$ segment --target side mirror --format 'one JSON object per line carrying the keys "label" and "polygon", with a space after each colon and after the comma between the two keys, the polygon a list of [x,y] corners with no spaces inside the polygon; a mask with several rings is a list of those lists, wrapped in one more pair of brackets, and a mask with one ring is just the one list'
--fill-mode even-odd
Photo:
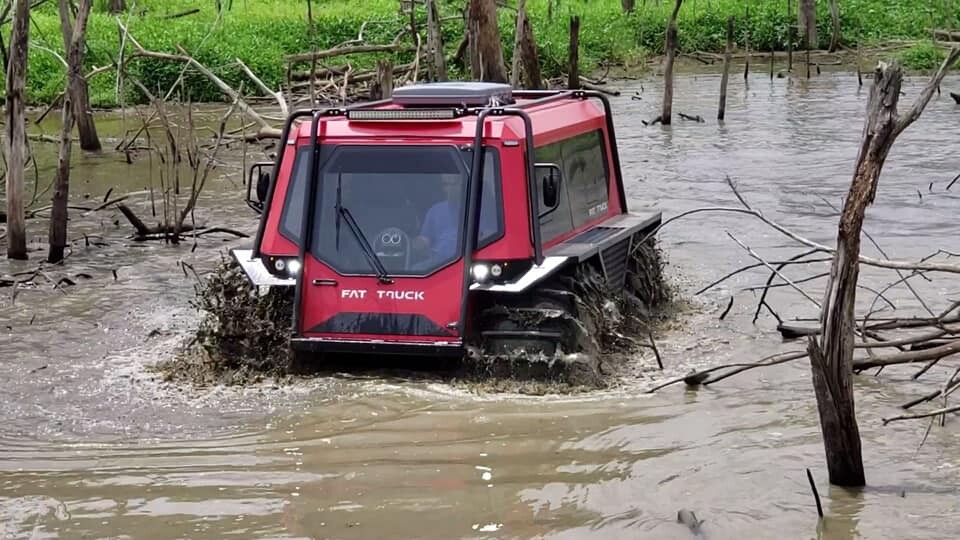
{"label": "side mirror", "polygon": [[271,162],[259,162],[253,164],[250,169],[247,180],[246,199],[248,206],[258,213],[262,213],[264,204],[266,204],[269,191],[271,176],[271,170],[274,164]]}
{"label": "side mirror", "polygon": [[552,164],[537,164],[535,167],[535,173],[538,185],[540,186],[543,202],[546,208],[543,210],[551,210],[556,208],[559,203],[560,189],[562,174],[559,166]]}

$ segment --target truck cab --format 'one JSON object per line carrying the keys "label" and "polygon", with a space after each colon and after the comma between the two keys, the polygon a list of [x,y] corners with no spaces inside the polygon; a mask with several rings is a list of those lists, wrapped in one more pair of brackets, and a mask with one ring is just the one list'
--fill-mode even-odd
{"label": "truck cab", "polygon": [[[515,310],[542,309],[546,296],[556,295],[564,280],[589,266],[612,292],[625,288],[632,245],[660,224],[660,212],[637,214],[628,212],[609,103],[604,95],[585,91],[516,91],[506,84],[459,82],[418,84],[396,89],[390,99],[350,107],[296,112],[287,120],[274,163],[254,164],[247,190],[248,203],[261,214],[254,246],[232,252],[254,286],[291,287],[295,299],[290,347],[304,353],[344,352],[458,357],[473,351],[487,352],[525,346],[545,353],[570,352],[564,330],[553,325],[518,325]],[[577,309],[567,300],[553,298],[548,307],[567,311],[575,318]]]}

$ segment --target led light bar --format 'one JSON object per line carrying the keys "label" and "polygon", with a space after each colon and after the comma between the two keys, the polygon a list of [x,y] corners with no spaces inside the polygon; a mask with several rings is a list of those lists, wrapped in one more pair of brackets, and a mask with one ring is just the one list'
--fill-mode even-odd
{"label": "led light bar", "polygon": [[359,121],[411,121],[434,120],[450,120],[458,118],[461,113],[460,109],[452,108],[445,108],[443,109],[356,109],[346,111],[348,120]]}

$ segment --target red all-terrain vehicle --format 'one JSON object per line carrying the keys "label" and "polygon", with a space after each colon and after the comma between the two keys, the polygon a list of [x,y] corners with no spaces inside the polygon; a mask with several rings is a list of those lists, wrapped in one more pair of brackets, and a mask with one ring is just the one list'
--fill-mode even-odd
{"label": "red all-terrain vehicle", "polygon": [[295,288],[291,348],[303,352],[348,352],[462,357],[465,353],[497,354],[506,352],[573,353],[582,347],[567,321],[590,334],[590,325],[575,303],[576,288],[589,278],[615,295],[631,290],[631,248],[661,221],[660,213],[628,213],[609,101],[599,93],[583,91],[513,91],[509,85],[485,83],[432,83],[397,88],[391,99],[336,109],[295,112],[287,121],[274,163],[257,163],[251,170],[247,203],[262,214],[253,249],[232,252],[254,285]]}

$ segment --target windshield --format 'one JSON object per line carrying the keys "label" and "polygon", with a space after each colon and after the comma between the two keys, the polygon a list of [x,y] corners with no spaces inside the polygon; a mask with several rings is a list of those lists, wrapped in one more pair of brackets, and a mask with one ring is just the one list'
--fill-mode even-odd
{"label": "windshield", "polygon": [[[315,209],[316,213],[311,252],[341,274],[378,275],[378,263],[392,276],[412,276],[427,275],[459,259],[462,249],[467,179],[471,154],[450,146],[339,146],[332,149],[323,157]],[[502,213],[499,201],[499,170],[495,152],[486,151],[478,238],[480,247],[502,235]],[[287,195],[302,193],[306,169],[295,166],[295,177]],[[376,256],[372,261],[361,239],[365,239]],[[306,161],[305,153],[298,161]],[[345,216],[352,217],[352,225]]]}

